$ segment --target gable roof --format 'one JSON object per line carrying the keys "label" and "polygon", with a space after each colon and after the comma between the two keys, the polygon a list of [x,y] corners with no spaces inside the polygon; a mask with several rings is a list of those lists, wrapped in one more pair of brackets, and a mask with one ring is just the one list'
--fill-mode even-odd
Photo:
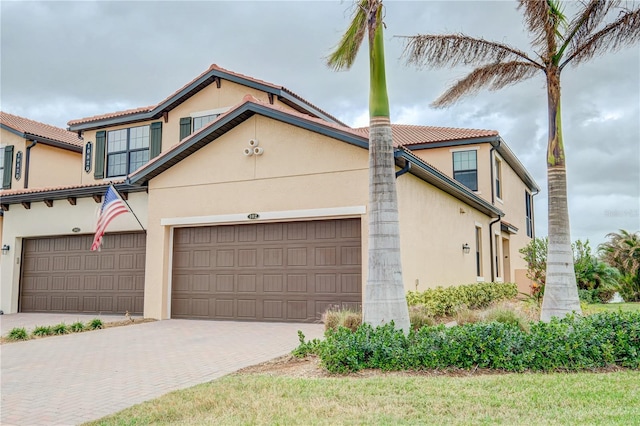
{"label": "gable roof", "polygon": [[[252,96],[248,95],[243,98],[243,102],[237,105],[202,128],[158,156],[128,176],[126,183],[133,185],[142,185],[229,131],[256,114],[319,133],[364,149],[368,149],[368,138],[364,136],[362,131],[332,123],[300,113],[288,110],[264,103]],[[503,217],[502,211],[481,198],[458,182],[447,176],[405,149],[400,149],[395,152],[396,164],[403,168],[408,162],[414,166],[409,172],[479,210],[492,217]]]}
{"label": "gable roof", "polygon": [[[470,129],[441,127],[393,124],[392,127],[393,138],[394,142],[400,145],[409,147],[413,149],[417,146],[425,144],[432,144],[450,141],[457,141],[482,138],[498,137],[498,131],[492,130]],[[369,127],[355,129],[361,131],[367,138],[369,133]]]}
{"label": "gable roof", "polygon": [[42,143],[77,152],[82,152],[83,141],[77,135],[64,129],[15,115],[0,111],[0,128],[4,129],[23,138],[31,140],[35,140]]}
{"label": "gable roof", "polygon": [[145,120],[156,119],[185,101],[196,93],[212,83],[227,80],[277,96],[280,101],[297,111],[332,122],[345,125],[336,118],[307,101],[303,98],[284,87],[225,69],[213,63],[208,69],[172,94],[157,104],[153,105],[68,121],[69,129],[75,131],[100,128],[121,124],[125,124]]}

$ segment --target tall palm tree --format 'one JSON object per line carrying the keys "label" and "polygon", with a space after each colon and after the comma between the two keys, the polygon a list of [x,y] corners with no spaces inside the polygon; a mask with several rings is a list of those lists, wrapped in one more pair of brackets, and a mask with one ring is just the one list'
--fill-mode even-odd
{"label": "tall palm tree", "polygon": [[468,75],[455,83],[433,103],[437,107],[449,106],[459,100],[463,95],[475,93],[482,88],[496,90],[528,79],[541,73],[546,77],[548,107],[548,136],[547,157],[549,239],[546,284],[541,315],[542,321],[574,311],[580,312],[572,255],[567,196],[565,150],[562,136],[560,75],[566,65],[576,66],[596,56],[636,44],[640,37],[640,5],[616,0],[593,0],[576,2],[577,12],[570,21],[564,15],[562,2],[555,0],[518,0],[519,8],[523,11],[525,25],[532,37],[530,53],[505,44],[459,34],[439,35],[421,35],[406,37],[404,56],[409,64],[434,68],[459,65],[476,66]]}
{"label": "tall palm tree", "polygon": [[370,114],[369,145],[368,271],[363,308],[363,321],[376,326],[394,321],[396,327],[408,332],[410,327],[408,310],[402,276],[397,195],[395,181],[395,168],[388,98],[386,85],[383,36],[383,7],[382,0],[360,0],[355,3],[352,22],[335,49],[327,59],[327,64],[337,70],[352,66],[366,33],[368,37],[370,72],[370,84],[369,107]]}
{"label": "tall palm tree", "polygon": [[599,250],[604,261],[620,270],[624,274],[631,275],[640,279],[640,232],[634,233],[621,229],[619,233],[610,233],[605,236],[610,240],[600,245]]}

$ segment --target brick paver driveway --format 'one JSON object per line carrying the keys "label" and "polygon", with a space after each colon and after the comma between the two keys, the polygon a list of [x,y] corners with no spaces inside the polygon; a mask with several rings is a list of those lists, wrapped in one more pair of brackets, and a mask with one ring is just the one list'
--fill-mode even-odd
{"label": "brick paver driveway", "polygon": [[1,345],[1,425],[29,425],[74,424],[99,418],[140,402],[155,398],[168,392],[212,380],[244,367],[266,361],[289,352],[297,345],[297,330],[302,330],[308,338],[321,337],[323,326],[319,324],[260,323],[186,320],[167,320],[15,343]]}

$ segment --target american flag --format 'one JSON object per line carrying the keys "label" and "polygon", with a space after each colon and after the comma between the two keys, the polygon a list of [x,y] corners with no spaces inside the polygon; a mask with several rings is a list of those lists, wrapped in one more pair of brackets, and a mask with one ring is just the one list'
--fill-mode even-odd
{"label": "american flag", "polygon": [[99,213],[94,239],[91,247],[91,251],[97,250],[100,248],[105,231],[110,222],[116,217],[129,211],[122,199],[119,196],[113,186],[109,186],[104,198],[104,200]]}

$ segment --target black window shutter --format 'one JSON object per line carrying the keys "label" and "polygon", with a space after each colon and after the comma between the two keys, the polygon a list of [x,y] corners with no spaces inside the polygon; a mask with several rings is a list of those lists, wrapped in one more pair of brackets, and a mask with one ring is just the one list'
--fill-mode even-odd
{"label": "black window shutter", "polygon": [[95,179],[103,179],[105,175],[104,171],[105,165],[106,131],[99,131],[96,133],[95,154],[95,168],[94,175]]}
{"label": "black window shutter", "polygon": [[12,175],[13,158],[14,146],[4,146],[4,161],[3,180],[3,184],[2,189],[11,189]]}
{"label": "black window shutter", "polygon": [[150,159],[155,157],[159,155],[161,151],[162,145],[162,122],[155,122],[151,123],[150,134]]}
{"label": "black window shutter", "polygon": [[180,141],[191,134],[192,122],[192,118],[190,117],[185,117],[180,119]]}

